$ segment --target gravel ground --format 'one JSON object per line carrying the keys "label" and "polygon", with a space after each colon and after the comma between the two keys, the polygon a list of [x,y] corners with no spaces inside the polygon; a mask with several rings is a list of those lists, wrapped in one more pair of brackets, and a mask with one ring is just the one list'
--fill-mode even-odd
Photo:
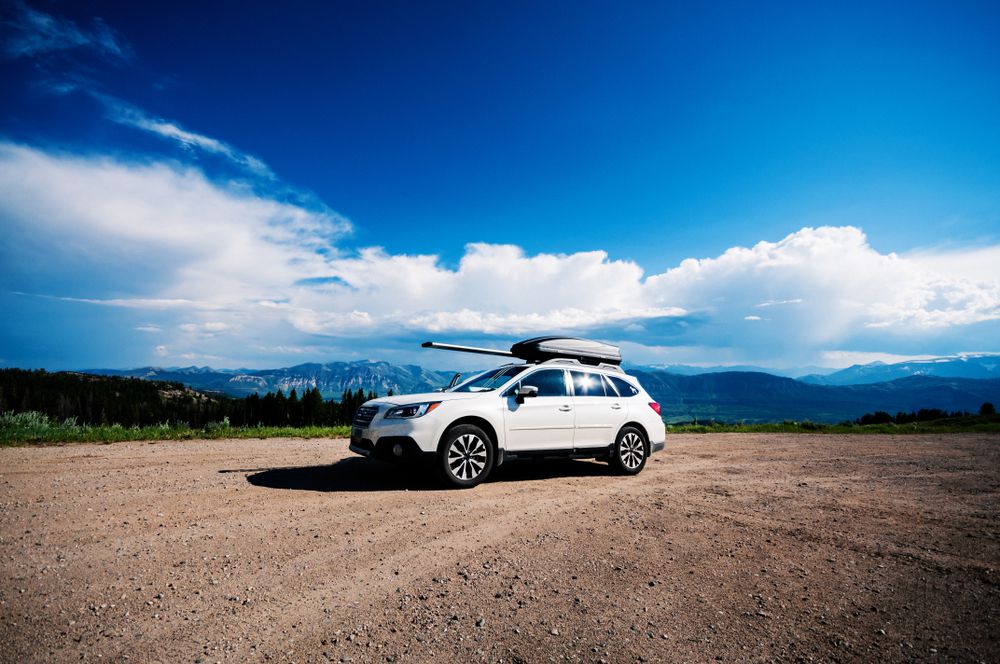
{"label": "gravel ground", "polygon": [[718,434],[673,437],[637,478],[612,477],[604,464],[586,461],[509,464],[474,491],[439,491],[421,475],[352,456],[343,440],[224,440],[0,449],[0,658],[5,662],[97,660],[143,662],[318,661],[608,661],[803,660],[844,661],[997,661],[1000,646],[1000,437],[987,435],[893,437]]}

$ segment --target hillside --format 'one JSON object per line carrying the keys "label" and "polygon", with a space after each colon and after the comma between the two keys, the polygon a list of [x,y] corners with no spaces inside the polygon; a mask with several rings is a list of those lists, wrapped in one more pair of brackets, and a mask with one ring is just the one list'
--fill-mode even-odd
{"label": "hillside", "polygon": [[0,369],[0,415],[33,412],[44,416],[57,424],[78,425],[119,425],[125,427],[173,424],[196,427],[227,422],[233,426],[331,426],[349,424],[357,408],[366,400],[375,397],[374,392],[346,391],[340,401],[324,400],[316,389],[304,389],[300,397],[297,391],[269,393],[262,397],[255,393],[242,398],[217,393],[207,394],[180,383],[129,377],[69,372],[50,373],[43,370]]}
{"label": "hillside", "polygon": [[186,386],[180,381],[161,381],[139,380],[131,377],[97,376],[84,373],[66,372],[51,373],[41,370],[0,369],[0,413],[37,411],[60,422],[69,419],[82,423],[97,424],[147,425],[170,421],[185,421],[199,426],[209,421],[218,420],[229,414],[229,399],[206,395]]}
{"label": "hillside", "polygon": [[751,365],[721,365],[703,366],[680,364],[648,365],[631,364],[627,362],[623,365],[628,372],[643,371],[664,372],[674,374],[691,376],[712,373],[743,372],[764,373],[772,375],[796,379],[811,378],[820,378],[836,370],[817,366],[791,367],[781,369]]}
{"label": "hillside", "polygon": [[892,413],[930,408],[975,412],[984,401],[1000,402],[1000,379],[984,380],[916,376],[881,383],[844,386],[817,385],[763,373],[735,372],[682,376],[659,372],[635,371],[635,375],[651,395],[660,402],[665,420],[715,419],[725,421],[763,422],[789,420],[809,420],[819,422],[836,422],[854,419],[867,412],[882,410]]}

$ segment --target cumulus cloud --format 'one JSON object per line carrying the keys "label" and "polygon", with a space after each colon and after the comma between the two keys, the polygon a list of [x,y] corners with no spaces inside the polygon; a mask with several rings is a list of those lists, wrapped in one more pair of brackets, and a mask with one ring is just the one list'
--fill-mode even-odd
{"label": "cumulus cloud", "polygon": [[771,353],[775,357],[848,349],[863,334],[868,342],[901,334],[927,339],[944,330],[1000,319],[1000,262],[978,261],[979,271],[968,271],[962,250],[926,252],[911,256],[881,253],[871,246],[861,229],[850,227],[803,228],[778,241],[733,248],[716,257],[686,260],[664,273],[649,275],[636,262],[614,259],[602,251],[529,254],[517,246],[470,243],[456,267],[447,266],[435,255],[392,254],[378,247],[347,251],[339,246],[350,224],[333,212],[280,201],[208,178],[203,172],[174,163],[62,154],[10,143],[0,145],[0,217],[7,239],[0,243],[0,258],[8,284],[56,282],[69,291],[48,294],[78,303],[157,313],[158,324],[138,327],[144,333],[162,329],[164,354],[230,357],[234,346],[261,348],[314,348],[346,338],[373,350],[394,339],[423,335],[514,338],[543,332],[589,334],[632,344],[648,356],[670,361],[678,358],[655,348],[712,349],[713,358],[746,363]]}
{"label": "cumulus cloud", "polygon": [[3,10],[3,19],[0,23],[4,55],[11,59],[34,57],[54,52],[74,50],[86,50],[112,59],[125,60],[131,58],[131,50],[124,40],[99,18],[94,19],[91,29],[82,28],[72,21],[32,9],[22,2],[12,2]]}
{"label": "cumulus cloud", "polygon": [[918,259],[875,251],[861,230],[854,227],[803,228],[777,242],[761,242],[749,248],[735,247],[714,258],[684,260],[678,267],[648,278],[645,285],[650,303],[669,302],[724,319],[729,311],[743,312],[752,307],[769,306],[770,319],[774,324],[771,334],[786,343],[833,343],[860,328],[926,330],[1000,319],[1000,263],[995,263],[976,277],[943,268],[962,262],[962,251],[938,253],[936,263],[925,255]]}
{"label": "cumulus cloud", "polygon": [[[296,307],[288,307],[297,326],[314,333],[343,333],[350,327],[364,328],[388,323],[394,327],[437,332],[475,332],[489,334],[525,334],[556,329],[583,329],[603,324],[638,319],[684,315],[683,309],[669,306],[651,307],[641,300],[642,269],[633,262],[610,260],[603,251],[527,256],[518,246],[475,243],[466,246],[466,251],[456,270],[443,267],[436,256],[389,255],[381,249],[362,249],[355,258],[335,258],[328,262],[329,283],[319,284],[298,294]],[[333,299],[338,305],[331,314],[323,304]]]}

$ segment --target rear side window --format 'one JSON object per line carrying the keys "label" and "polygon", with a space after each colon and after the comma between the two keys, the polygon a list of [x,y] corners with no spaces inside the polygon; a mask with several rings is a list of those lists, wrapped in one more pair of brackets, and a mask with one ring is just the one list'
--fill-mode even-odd
{"label": "rear side window", "polygon": [[568,394],[565,378],[565,373],[562,369],[554,370],[551,369],[547,370],[539,370],[525,377],[520,381],[520,385],[525,386],[534,386],[538,388],[538,397],[554,397],[567,396]]}
{"label": "rear side window", "polygon": [[602,397],[607,396],[605,386],[600,374],[570,371],[573,382],[575,396],[598,396]]}
{"label": "rear side window", "polygon": [[636,388],[626,381],[620,378],[609,376],[609,379],[622,397],[631,397],[639,394],[639,392]]}

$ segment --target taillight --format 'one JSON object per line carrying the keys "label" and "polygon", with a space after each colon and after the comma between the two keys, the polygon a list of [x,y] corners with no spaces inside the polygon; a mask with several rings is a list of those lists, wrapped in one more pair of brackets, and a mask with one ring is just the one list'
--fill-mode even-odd
{"label": "taillight", "polygon": [[661,408],[659,403],[655,402],[649,402],[649,406],[655,411],[657,415],[661,415]]}

